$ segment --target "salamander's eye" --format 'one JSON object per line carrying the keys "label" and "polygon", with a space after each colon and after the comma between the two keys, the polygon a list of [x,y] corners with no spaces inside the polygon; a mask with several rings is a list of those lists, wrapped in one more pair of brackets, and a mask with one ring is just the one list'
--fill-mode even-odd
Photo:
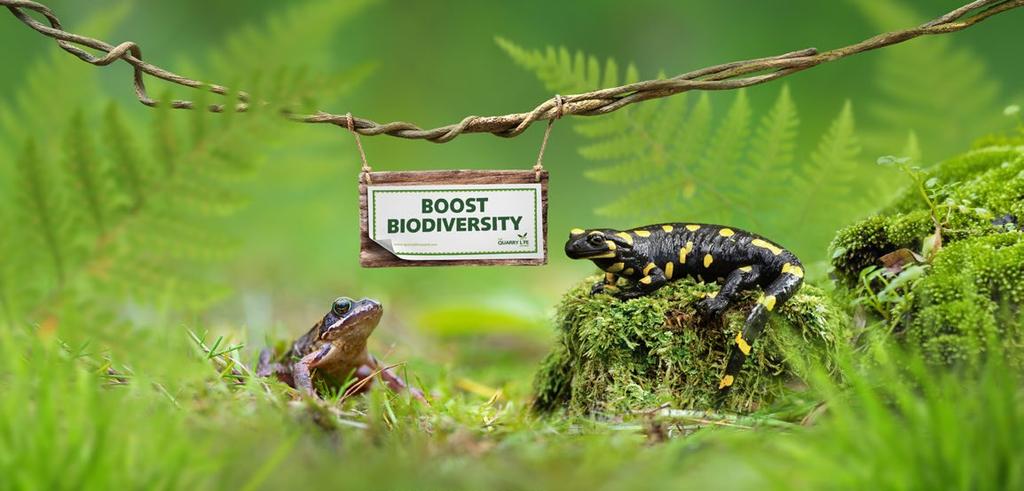
{"label": "salamander's eye", "polygon": [[347,298],[342,297],[335,300],[332,306],[333,313],[339,316],[346,314],[350,310],[352,306],[352,301]]}
{"label": "salamander's eye", "polygon": [[594,234],[588,237],[588,243],[594,246],[602,246],[606,241],[604,235]]}

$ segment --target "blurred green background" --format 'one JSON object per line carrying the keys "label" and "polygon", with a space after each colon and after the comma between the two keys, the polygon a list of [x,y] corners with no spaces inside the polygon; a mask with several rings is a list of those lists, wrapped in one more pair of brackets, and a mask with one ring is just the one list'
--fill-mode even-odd
{"label": "blurred green background", "polygon": [[[289,51],[260,59],[261,53],[248,53],[269,72],[280,66],[306,66],[311,72],[339,74],[339,83],[358,67],[369,68],[366,77],[322,108],[337,113],[349,112],[379,121],[404,120],[430,127],[457,121],[462,117],[524,111],[552,95],[529,71],[518,68],[494,41],[497,35],[529,50],[557,46],[637,65],[642,78],[678,73],[720,62],[770,55],[811,46],[825,49],[855,42],[882,30],[915,25],[958,5],[957,1],[845,2],[622,2],[371,2],[354,2],[346,15],[302,19],[296,24],[311,27],[287,33]],[[577,155],[585,140],[570,129],[575,122],[557,123],[545,161],[551,171],[549,265],[541,268],[418,268],[367,270],[358,267],[357,158],[352,137],[340,128],[280,123],[272,139],[247,142],[259,163],[254,175],[233,185],[249,204],[216,225],[237,246],[208,270],[233,292],[200,312],[206,321],[245,325],[259,333],[270,327],[289,334],[305,328],[336,294],[379,297],[392,313],[381,336],[390,342],[414,333],[430,338],[446,330],[456,332],[462,319],[491,316],[499,327],[545,333],[545,320],[561,292],[592,269],[590,263],[568,261],[560,252],[563,233],[574,226],[634,227],[642,217],[598,217],[593,211],[624,190],[585,179],[584,173],[596,165]],[[1011,13],[959,34],[925,39],[828,64],[785,79],[800,114],[797,160],[804,160],[845,101],[851,101],[858,128],[865,132],[856,164],[863,174],[876,175],[875,157],[898,152],[908,130],[916,130],[925,160],[938,160],[993,128],[974,123],[991,120],[1002,107],[1018,99],[1023,71],[1013,37],[1020,15]],[[225,53],[225,40],[249,29],[282,20],[293,5],[261,0],[244,2],[132,2],[101,0],[86,3],[56,0],[49,4],[71,29],[114,9],[121,11],[104,37],[107,41],[136,40],[147,60],[197,79],[246,88],[256,83],[216,57]],[[0,40],[6,47],[0,84],[8,110],[32,113],[32,105],[15,106],[16,94],[46,98],[31,91],[33,68],[48,63],[98,85],[68,102],[80,107],[101,108],[111,99],[139,128],[150,123],[155,113],[134,101],[128,67],[120,63],[104,69],[89,68],[10,17],[0,32]],[[472,134],[443,145],[381,137],[364,139],[370,162],[377,170],[465,168],[528,168],[535,158],[543,128],[536,126],[515,140]],[[899,68],[900,59],[922,59],[907,77],[920,100],[891,102],[884,83],[895,74],[886,71],[886,57]],[[747,90],[755,115],[765,112],[782,88],[779,82]],[[758,213],[769,215],[792,194],[758,196]],[[743,170],[724,162],[709,180],[727,183]],[[195,98],[197,93],[149,80],[151,94],[171,89],[176,97]],[[912,104],[902,125],[876,108]],[[805,263],[823,260],[827,242],[820,240],[805,249]],[[4,154],[13,159],[23,142],[8,132]],[[15,192],[10,165],[0,173],[6,194]],[[38,134],[44,147],[59,155],[61,140]],[[181,110],[168,115],[174,123],[188,129],[190,116]],[[735,94],[712,94],[720,113]],[[66,123],[55,117],[43,126],[56,135]],[[683,211],[675,220],[713,221],[714,216],[690,216]],[[901,184],[895,175],[882,187],[887,192]],[[946,85],[949,79],[981,86]],[[874,189],[851,189],[851,193],[872,194]],[[981,95],[949,93],[964,88]],[[775,236],[783,245],[797,239]],[[52,84],[80,84],[75,78]],[[914,128],[923,119],[930,128]]]}
{"label": "blurred green background", "polygon": [[[54,329],[72,345],[89,341],[152,380],[162,380],[199,418],[187,421],[144,383],[125,388],[129,417],[173,443],[137,435],[149,456],[173,450],[198,463],[207,452],[244,464],[224,470],[232,483],[281,463],[282,451],[320,471],[336,467],[336,442],[316,434],[296,444],[295,429],[261,399],[210,387],[206,363],[189,363],[184,327],[211,331],[247,345],[244,360],[268,340],[295,337],[320,317],[337,295],[380,298],[387,312],[370,346],[387,361],[410,360],[409,371],[440,399],[436,414],[403,406],[402,418],[373,419],[392,408],[378,395],[367,403],[370,424],[405,430],[366,458],[371,471],[386,475],[398,454],[405,472],[390,477],[414,488],[421,459],[458,449],[442,469],[471,472],[481,482],[508,484],[520,477],[472,467],[478,446],[497,445],[490,469],[516,464],[545,468],[554,483],[572,469],[583,482],[601,482],[618,457],[606,449],[633,451],[631,463],[668,476],[702,441],[675,442],[655,459],[631,437],[616,432],[583,445],[572,437],[589,423],[534,422],[522,410],[532,373],[551,342],[551,315],[562,293],[594,270],[592,264],[563,257],[562,242],[570,227],[631,227],[658,220],[717,222],[749,228],[799,252],[813,282],[825,285],[828,242],[835,230],[883,205],[907,180],[875,165],[881,155],[908,155],[924,166],[965,150],[979,137],[1021,124],[1003,108],[1024,102],[1018,37],[1024,13],[1014,10],[959,33],[921,39],[820,66],[743,92],[711,93],[711,136],[692,147],[663,152],[693,131],[676,112],[699,103],[693,93],[682,106],[652,101],[600,120],[638,133],[663,123],[673,130],[640,148],[633,135],[595,151],[594,118],[568,118],[555,124],[544,162],[550,172],[548,266],[363,269],[358,266],[358,156],[352,136],[339,127],[290,123],[266,111],[234,116],[148,109],[135,100],[127,64],[92,68],[9,16],[0,16],[0,322],[36,327],[42,338]],[[321,109],[383,121],[404,120],[427,128],[452,123],[466,116],[524,112],[567,87],[584,85],[570,64],[543,57],[549,47],[617,61],[620,73],[633,63],[642,79],[810,47],[830,50],[884,31],[918,25],[962,4],[948,0],[588,2],[204,1],[147,2],[54,0],[46,2],[70,30],[116,43],[129,39],[141,45],[145,60],[192,78],[241,88],[295,110]],[[528,169],[535,161],[544,125],[536,125],[516,139],[467,134],[443,145],[385,137],[363,137],[374,170]],[[1,337],[13,368],[30,352],[46,372],[18,371],[22,398],[40,397],[55,407],[82,407],[80,425],[116,425],[118,399],[97,396],[90,379],[68,379],[59,355],[35,353],[33,341],[14,346]],[[800,129],[783,139],[793,156],[755,168],[779,180],[751,174],[750,157],[729,150],[757,139],[761,122],[777,107],[785,86],[797,110]],[[652,179],[694,170],[669,192],[631,199],[644,183],[595,178],[594,171],[624,162]],[[44,472],[58,461],[46,445],[62,427],[61,410],[45,425],[20,424],[26,458]],[[85,430],[59,450],[78,455],[76,444],[104,455],[114,477],[131,458],[131,447],[104,447]],[[93,226],[80,161],[102,179],[93,188],[108,222]],[[734,473],[731,457],[692,465],[713,480],[723,470],[741,484],[758,465]],[[153,96],[197,99],[202,93],[146,79]],[[146,183],[141,198],[126,192],[124,163],[137,163]],[[707,189],[723,189],[744,208],[718,201]],[[508,391],[507,403],[486,402],[497,387]],[[4,415],[28,415],[10,396]],[[730,113],[750,113],[735,119],[744,131],[727,131]],[[196,449],[174,431],[187,426]],[[476,437],[503,431],[499,444]],[[359,472],[363,461],[348,459],[347,469]],[[850,426],[850,442],[859,439],[858,421]],[[152,406],[159,410],[150,422],[141,417]],[[170,460],[164,476],[181,476]],[[499,47],[498,37],[526,51]],[[903,438],[909,453],[918,447],[910,436]],[[453,441],[431,441],[434,430]],[[292,482],[285,473],[270,482]]]}

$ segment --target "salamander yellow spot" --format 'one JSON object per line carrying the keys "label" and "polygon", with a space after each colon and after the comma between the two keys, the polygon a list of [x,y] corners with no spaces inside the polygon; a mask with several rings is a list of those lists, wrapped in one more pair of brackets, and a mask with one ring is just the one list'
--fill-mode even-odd
{"label": "salamander yellow spot", "polygon": [[624,263],[620,262],[613,264],[606,269],[607,272],[613,273],[617,273],[623,270],[624,268]]}
{"label": "salamander yellow spot", "polygon": [[647,275],[650,271],[656,267],[655,263],[651,262],[646,265],[643,270],[643,274]]}
{"label": "salamander yellow spot", "polygon": [[667,279],[672,279],[673,276],[674,264],[673,262],[667,262],[664,268],[664,273]]}
{"label": "salamander yellow spot", "polygon": [[646,285],[646,284],[650,284],[652,282],[652,278],[649,276],[645,276],[639,280],[639,282]]}
{"label": "salamander yellow spot", "polygon": [[614,242],[608,241],[606,242],[605,242],[607,246],[610,251],[614,251],[617,250],[617,246]]}
{"label": "salamander yellow spot", "polygon": [[584,232],[585,234],[585,230],[578,228],[573,228],[570,233],[574,236],[583,234]]}
{"label": "salamander yellow spot", "polygon": [[790,263],[785,263],[780,271],[784,274],[788,273],[799,278],[803,278],[804,274],[803,269],[799,266],[793,265]]}
{"label": "salamander yellow spot", "polygon": [[735,342],[740,351],[746,356],[750,354],[751,350],[751,346],[747,342],[742,336],[742,332],[738,332],[736,337]]}
{"label": "salamander yellow spot", "polygon": [[628,276],[629,276],[633,275],[635,271],[634,270],[633,268],[628,268],[623,271],[623,275]]}
{"label": "salamander yellow spot", "polygon": [[674,227],[671,225],[662,225],[662,228],[664,232],[668,233],[673,231]]}
{"label": "salamander yellow spot", "polygon": [[680,264],[685,265],[687,256],[689,252],[693,249],[693,242],[691,241],[686,243],[685,247],[680,249],[679,254],[679,260]]}
{"label": "salamander yellow spot", "polygon": [[632,236],[628,233],[624,232],[619,232],[614,235],[616,235],[623,239],[627,244],[631,245],[633,244],[633,240]]}
{"label": "salamander yellow spot", "polygon": [[634,233],[639,237],[649,237],[651,234],[651,232],[646,230],[635,230]]}
{"label": "salamander yellow spot", "polygon": [[718,292],[716,290],[715,292],[711,292],[705,293],[704,297],[709,298],[713,298],[717,297]]}
{"label": "salamander yellow spot", "polygon": [[776,297],[773,295],[767,295],[762,297],[757,301],[761,304],[765,306],[767,310],[772,311],[776,303]]}
{"label": "salamander yellow spot", "polygon": [[766,241],[761,239],[756,239],[751,241],[751,245],[767,249],[775,255],[779,255],[783,250],[777,246]]}
{"label": "salamander yellow spot", "polygon": [[605,282],[608,283],[614,283],[616,282],[616,278],[615,274],[611,273],[606,273],[605,278]]}
{"label": "salamander yellow spot", "polygon": [[707,268],[712,264],[713,260],[713,256],[711,254],[707,254],[704,256],[703,263],[704,267]]}
{"label": "salamander yellow spot", "polygon": [[752,266],[744,266],[739,268],[738,269],[738,270],[744,272],[748,272],[752,271]]}
{"label": "salamander yellow spot", "polygon": [[619,290],[618,286],[611,284],[606,284],[604,287],[605,290],[610,290],[617,291]]}
{"label": "salamander yellow spot", "polygon": [[719,231],[719,235],[723,237],[729,237],[735,234],[735,233],[732,229],[726,228],[724,228]]}
{"label": "salamander yellow spot", "polygon": [[688,224],[690,225],[686,225],[686,229],[691,232],[700,229],[700,225],[692,224]]}
{"label": "salamander yellow spot", "polygon": [[729,387],[733,385],[734,381],[734,375],[726,375],[720,380],[719,390]]}

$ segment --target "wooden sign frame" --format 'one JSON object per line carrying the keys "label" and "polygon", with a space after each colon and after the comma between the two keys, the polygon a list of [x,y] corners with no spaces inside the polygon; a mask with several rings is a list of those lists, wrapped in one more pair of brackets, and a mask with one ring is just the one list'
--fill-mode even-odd
{"label": "wooden sign frame", "polygon": [[547,234],[548,230],[547,214],[548,202],[547,192],[548,186],[548,171],[541,171],[537,181],[537,173],[532,170],[441,170],[437,171],[417,171],[371,172],[369,176],[372,185],[387,185],[392,186],[438,184],[541,184],[541,209],[544,257],[540,259],[468,259],[412,261],[399,258],[369,238],[368,231],[367,185],[362,181],[359,185],[360,213],[360,265],[367,268],[392,267],[487,265],[522,266],[535,266],[547,264],[548,250]]}

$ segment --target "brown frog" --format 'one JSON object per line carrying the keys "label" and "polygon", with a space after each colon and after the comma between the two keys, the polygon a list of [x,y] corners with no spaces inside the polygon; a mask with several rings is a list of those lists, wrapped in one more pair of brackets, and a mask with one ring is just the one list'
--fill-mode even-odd
{"label": "brown frog", "polygon": [[346,297],[340,297],[333,302],[330,310],[305,334],[296,340],[289,349],[275,363],[272,349],[265,349],[261,352],[257,372],[259,376],[275,376],[292,387],[314,397],[318,396],[312,379],[314,375],[328,386],[337,389],[351,378],[355,378],[354,385],[378,372],[390,389],[397,392],[405,390],[421,401],[425,401],[423,393],[417,389],[409,387],[397,374],[383,365],[367,351],[367,340],[382,317],[384,307],[378,302],[371,299],[354,300]]}

